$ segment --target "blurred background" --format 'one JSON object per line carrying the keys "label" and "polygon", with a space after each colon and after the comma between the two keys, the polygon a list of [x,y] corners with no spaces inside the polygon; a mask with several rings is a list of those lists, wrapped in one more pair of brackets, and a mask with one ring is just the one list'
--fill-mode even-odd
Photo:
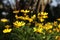
{"label": "blurred background", "polygon": [[[60,17],[60,0],[0,0],[0,20],[1,18],[5,18],[12,19],[10,18],[14,19],[14,16],[13,11],[15,10],[19,10],[24,9],[25,10],[26,9],[34,12],[30,12],[33,14],[37,14],[38,10],[40,13],[41,10],[46,12],[48,12],[48,14],[49,18],[46,20],[51,21],[55,20],[55,19]],[[43,9],[41,9],[41,8],[42,8]],[[20,14],[21,14],[21,13],[20,12]]]}

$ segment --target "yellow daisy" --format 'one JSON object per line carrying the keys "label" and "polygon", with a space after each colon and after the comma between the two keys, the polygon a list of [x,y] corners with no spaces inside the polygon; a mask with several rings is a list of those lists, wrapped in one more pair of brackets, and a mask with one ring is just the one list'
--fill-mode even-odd
{"label": "yellow daisy", "polygon": [[1,18],[1,22],[8,22],[8,19],[3,18],[2,20]]}
{"label": "yellow daisy", "polygon": [[21,21],[22,22],[17,21],[13,23],[16,28],[18,28],[25,25],[25,23]]}
{"label": "yellow daisy", "polygon": [[13,11],[13,13],[18,14],[19,12],[19,10],[15,10],[17,11]]}
{"label": "yellow daisy", "polygon": [[5,29],[4,28],[3,33],[9,33],[13,30],[11,29]]}

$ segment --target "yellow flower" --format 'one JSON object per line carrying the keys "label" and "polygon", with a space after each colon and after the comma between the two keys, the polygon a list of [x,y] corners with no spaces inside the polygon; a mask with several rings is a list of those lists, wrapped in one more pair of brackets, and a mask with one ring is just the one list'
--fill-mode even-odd
{"label": "yellow flower", "polygon": [[25,10],[24,13],[26,13],[31,12],[29,10]]}
{"label": "yellow flower", "polygon": [[26,13],[31,12],[28,10],[24,10],[26,11],[22,10],[21,11],[21,12]]}
{"label": "yellow flower", "polygon": [[40,12],[42,13],[38,13],[38,19],[39,17],[42,18],[48,18],[47,14],[48,16],[48,13],[44,12]]}
{"label": "yellow flower", "polygon": [[15,15],[15,18],[18,19],[18,15]]}
{"label": "yellow flower", "polygon": [[44,15],[45,16],[49,14],[45,12],[41,12],[40,16],[41,15]]}
{"label": "yellow flower", "polygon": [[53,28],[52,24],[48,23],[47,22],[44,26],[45,29],[48,30],[52,28]]}
{"label": "yellow flower", "polygon": [[30,18],[35,19],[36,17],[36,15],[34,15]]}
{"label": "yellow flower", "polygon": [[41,33],[43,33],[43,28],[38,28],[36,32]]}
{"label": "yellow flower", "polygon": [[60,24],[59,23],[58,28],[60,28]]}
{"label": "yellow flower", "polygon": [[19,10],[15,10],[17,11],[13,11],[13,13],[17,13],[15,14],[19,13]]}
{"label": "yellow flower", "polygon": [[4,28],[3,33],[9,33],[13,30],[11,29],[5,29]]}
{"label": "yellow flower", "polygon": [[56,26],[57,26],[58,22],[57,24],[57,21],[54,21],[53,25]]}
{"label": "yellow flower", "polygon": [[45,12],[44,15],[48,15],[49,14]]}
{"label": "yellow flower", "polygon": [[8,22],[8,19],[3,18],[2,20],[1,18],[1,22]]}
{"label": "yellow flower", "polygon": [[39,23],[38,29],[39,28],[43,28],[43,23]]}
{"label": "yellow flower", "polygon": [[22,12],[24,12],[23,8],[21,11]]}
{"label": "yellow flower", "polygon": [[13,23],[16,28],[18,28],[25,25],[25,23],[21,21],[22,22],[17,21]]}
{"label": "yellow flower", "polygon": [[41,33],[43,33],[43,28],[37,28],[35,27],[33,28],[34,32]]}
{"label": "yellow flower", "polygon": [[9,28],[10,26],[11,25],[6,25],[5,28]]}

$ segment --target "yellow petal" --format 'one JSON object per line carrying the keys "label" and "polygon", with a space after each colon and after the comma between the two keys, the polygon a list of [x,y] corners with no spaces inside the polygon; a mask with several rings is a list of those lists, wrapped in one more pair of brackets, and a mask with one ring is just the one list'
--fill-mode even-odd
{"label": "yellow petal", "polygon": [[25,10],[24,13],[26,13],[31,12],[29,10]]}
{"label": "yellow petal", "polygon": [[41,22],[43,22],[45,20],[41,18],[40,21]]}
{"label": "yellow petal", "polygon": [[48,16],[42,16],[42,18],[48,18]]}
{"label": "yellow petal", "polygon": [[44,15],[48,15],[49,14],[45,12]]}

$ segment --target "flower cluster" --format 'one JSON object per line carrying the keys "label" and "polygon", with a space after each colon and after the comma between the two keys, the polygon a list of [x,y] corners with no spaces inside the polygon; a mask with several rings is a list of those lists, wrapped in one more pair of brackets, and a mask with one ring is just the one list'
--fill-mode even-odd
{"label": "flower cluster", "polygon": [[[58,39],[60,37],[59,35],[60,35],[59,33],[60,33],[60,23],[59,22],[60,22],[60,19],[58,18],[57,21],[54,21],[54,22],[46,22],[46,23],[44,23],[45,19],[48,18],[48,13],[45,12],[40,12],[40,13],[38,13],[38,15],[35,14],[31,16],[30,18],[29,15],[26,14],[30,12],[30,10],[20,10],[20,11],[19,10],[17,11],[16,9],[15,11],[12,12],[15,13],[15,18],[16,18],[16,21],[12,22],[13,23],[8,25],[9,22],[9,20],[5,18],[0,19],[0,22],[4,23],[4,27],[2,26],[3,29],[2,29],[3,34],[7,34],[7,33],[10,33],[18,36],[19,39],[20,38],[22,40],[22,37],[24,39],[25,37],[26,39],[30,39],[30,37],[31,37],[31,39],[33,39],[36,40],[37,39],[38,40],[38,39],[41,40],[42,37],[42,40],[45,40],[46,39],[46,40],[50,40],[52,36],[53,38],[56,38],[53,40]],[[18,16],[18,14],[20,12],[24,14],[24,16]],[[39,20],[39,22],[36,21],[36,19]],[[32,28],[30,26],[33,25]],[[41,38],[38,37],[42,36]],[[26,23],[26,21],[29,21]],[[20,20],[22,20],[21,22]],[[34,23],[34,25],[32,23]],[[35,26],[34,28],[33,26]],[[28,35],[26,36],[26,35]],[[37,35],[39,35],[37,36]],[[31,36],[33,36],[31,37]],[[32,38],[32,37],[34,37]],[[37,17],[36,16],[37,16]],[[1,24],[1,23],[0,23]],[[3,24],[2,24],[3,25]],[[27,27],[28,26],[28,27]],[[21,36],[21,37],[20,36]],[[36,36],[36,37],[35,36]],[[27,37],[27,38],[26,37]],[[28,38],[29,37],[29,38]]]}
{"label": "flower cluster", "polygon": [[34,32],[38,32],[39,29],[40,32],[38,33],[45,32],[41,30],[46,30],[47,33],[47,31],[50,32],[60,32],[60,24],[56,23],[58,24],[55,23],[55,21],[52,23],[49,22],[45,24],[41,23],[36,23],[35,25],[37,26],[33,28],[34,30]]}
{"label": "flower cluster", "polygon": [[45,12],[40,12],[42,13],[38,13],[38,17],[41,22],[45,21],[43,20],[49,17],[47,15],[49,14]]}

